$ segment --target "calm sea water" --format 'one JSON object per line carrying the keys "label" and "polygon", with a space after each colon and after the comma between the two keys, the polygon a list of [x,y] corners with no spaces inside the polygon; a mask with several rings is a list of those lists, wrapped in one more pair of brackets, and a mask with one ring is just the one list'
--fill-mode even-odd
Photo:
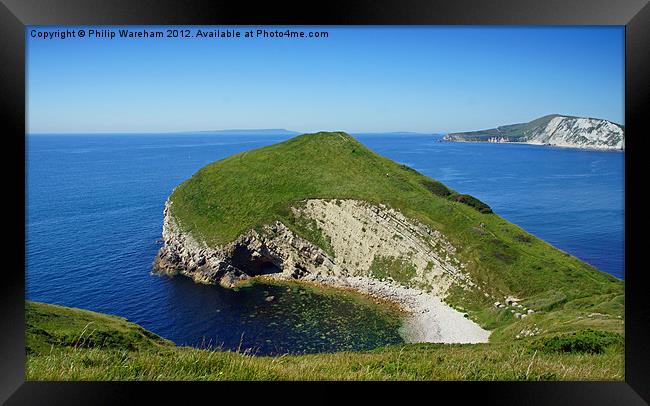
{"label": "calm sea water", "polygon": [[[282,141],[290,135],[259,135],[162,134],[153,135],[31,135],[27,137],[27,177],[26,272],[27,298],[120,315],[182,345],[222,345],[226,348],[254,348],[258,353],[309,352],[367,348],[400,341],[392,316],[369,311],[367,304],[337,296],[323,296],[314,292],[263,285],[237,292],[196,284],[184,278],[168,278],[149,275],[151,263],[160,244],[163,204],[173,188],[206,164],[238,152]],[[435,138],[418,135],[358,135],[358,139],[380,154],[411,166],[461,192],[472,194],[489,204],[498,214],[564,250],[617,277],[623,278],[624,154],[517,145],[437,142]]]}
{"label": "calm sea water", "polygon": [[376,152],[413,168],[444,183],[457,191],[475,196],[488,204],[499,215],[559,248],[620,279],[624,278],[624,151],[597,151],[518,144],[470,143],[452,143],[417,135],[393,136],[361,136],[357,137]]}

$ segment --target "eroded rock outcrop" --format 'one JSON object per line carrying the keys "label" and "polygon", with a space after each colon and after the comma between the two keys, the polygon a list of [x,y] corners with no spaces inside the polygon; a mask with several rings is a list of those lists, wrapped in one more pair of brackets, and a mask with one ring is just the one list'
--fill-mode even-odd
{"label": "eroded rock outcrop", "polygon": [[439,232],[406,217],[396,210],[383,205],[374,205],[358,200],[326,199],[309,199],[291,208],[296,224],[308,224],[312,232],[320,233],[327,246],[319,246],[298,235],[279,221],[245,233],[229,244],[211,247],[183,231],[171,213],[171,202],[165,204],[163,233],[164,243],[154,262],[154,269],[160,273],[185,275],[200,283],[219,284],[225,287],[235,287],[250,277],[264,274],[271,278],[286,279],[292,278],[361,292],[368,295],[394,302],[409,314],[402,328],[402,334],[407,342],[434,342],[467,343],[487,342],[490,333],[468,319],[465,314],[447,305],[443,301],[450,286],[455,285],[468,289],[478,288],[464,271],[465,265],[456,258],[456,248]]}
{"label": "eroded rock outcrop", "polygon": [[[373,272],[379,265],[374,263],[382,258],[397,261],[410,270],[407,286],[418,287],[442,298],[453,283],[466,287],[475,286],[463,271],[464,265],[455,257],[456,249],[439,231],[433,230],[418,222],[408,219],[396,210],[382,205],[376,206],[359,200],[323,199],[311,199],[303,202],[292,209],[295,219],[311,221],[331,246],[329,255],[325,250],[295,233],[279,221],[264,226],[259,230],[250,230],[228,245],[211,247],[183,231],[172,215],[169,201],[165,205],[163,232],[164,245],[160,250],[154,262],[154,268],[160,273],[185,275],[200,283],[216,284],[231,287],[249,277],[274,272],[281,273],[283,277],[301,278],[306,275],[341,276],[366,276],[378,278]],[[395,279],[388,275],[383,275],[388,279]]]}
{"label": "eroded rock outcrop", "polygon": [[224,246],[212,247],[195,239],[191,234],[183,232],[169,211],[171,202],[167,201],[164,211],[163,238],[165,244],[159,251],[154,261],[154,271],[172,275],[179,274],[187,276],[200,283],[213,284],[218,283],[226,287],[232,287],[251,276],[263,274],[269,268],[274,268],[296,279],[308,272],[319,270],[335,273],[336,267],[321,249],[295,234],[280,222],[264,226],[261,231],[251,230],[242,235],[233,242]]}

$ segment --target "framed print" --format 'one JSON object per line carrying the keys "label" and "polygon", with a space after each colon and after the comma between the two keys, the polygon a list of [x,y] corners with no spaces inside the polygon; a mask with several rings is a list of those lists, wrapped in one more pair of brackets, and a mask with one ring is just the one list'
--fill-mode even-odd
{"label": "framed print", "polygon": [[641,171],[645,144],[650,9],[644,1],[606,2],[366,2],[317,5],[311,9],[295,4],[237,5],[227,2],[146,2],[4,1],[2,9],[2,83],[7,180],[7,257],[12,258],[3,282],[2,400],[8,403],[116,403],[182,399],[185,393],[212,397],[215,390],[267,398],[278,385],[336,396],[343,380],[352,392],[444,392],[463,400],[542,404],[643,404],[648,401],[647,280],[642,263],[644,202]]}

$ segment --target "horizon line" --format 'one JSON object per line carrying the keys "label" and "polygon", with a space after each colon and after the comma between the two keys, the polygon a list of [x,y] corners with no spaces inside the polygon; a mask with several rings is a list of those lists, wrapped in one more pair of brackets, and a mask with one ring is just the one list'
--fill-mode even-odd
{"label": "horizon line", "polygon": [[158,134],[177,134],[200,133],[231,133],[238,132],[242,133],[247,132],[280,131],[290,135],[294,134],[298,135],[322,132],[331,132],[342,131],[351,134],[414,134],[437,135],[445,134],[448,132],[434,131],[406,131],[402,130],[370,131],[321,130],[311,131],[300,131],[284,129],[263,128],[257,129],[228,129],[206,130],[159,130],[133,131],[129,130],[123,131],[86,131],[64,132],[25,132],[25,135],[142,135],[149,134],[153,135]]}
{"label": "horizon line", "polygon": [[327,131],[343,131],[352,134],[384,134],[401,133],[424,134],[431,134],[436,135],[478,131],[482,131],[507,125],[524,124],[542,118],[550,116],[561,116],[573,118],[581,118],[607,121],[619,126],[624,127],[626,125],[607,119],[588,116],[578,116],[569,114],[549,113],[524,122],[501,124],[491,128],[472,129],[440,131],[436,130],[426,131],[383,130],[377,131],[369,131],[365,130],[355,131],[333,130],[298,131],[285,128],[242,128],[199,130],[146,130],[142,131],[126,130],[88,131],[60,132],[25,132],[26,135],[85,135],[102,134],[107,135],[130,134],[169,134],[222,132],[220,133],[237,132],[244,132],[279,131],[298,134],[306,134]]}

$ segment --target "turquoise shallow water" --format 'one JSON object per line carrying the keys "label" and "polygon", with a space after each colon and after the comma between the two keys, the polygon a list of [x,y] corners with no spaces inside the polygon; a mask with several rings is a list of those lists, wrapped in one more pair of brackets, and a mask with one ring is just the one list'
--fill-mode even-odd
{"label": "turquoise shallow water", "polygon": [[[237,292],[195,284],[183,278],[171,279],[150,275],[150,265],[160,244],[163,204],[173,188],[208,163],[245,150],[275,143],[290,137],[283,135],[150,134],[146,135],[33,135],[27,137],[27,167],[26,282],[28,299],[73,306],[122,316],[182,345],[223,345],[226,349],[253,348],[260,354],[291,352],[315,352],[367,348],[400,341],[392,317],[376,314],[358,302],[265,286]],[[374,150],[440,180],[459,191],[472,194],[489,204],[498,214],[564,250],[619,278],[623,278],[624,153],[573,150],[523,145],[456,143],[439,143],[433,136],[411,135],[358,135],[358,139]]]}

